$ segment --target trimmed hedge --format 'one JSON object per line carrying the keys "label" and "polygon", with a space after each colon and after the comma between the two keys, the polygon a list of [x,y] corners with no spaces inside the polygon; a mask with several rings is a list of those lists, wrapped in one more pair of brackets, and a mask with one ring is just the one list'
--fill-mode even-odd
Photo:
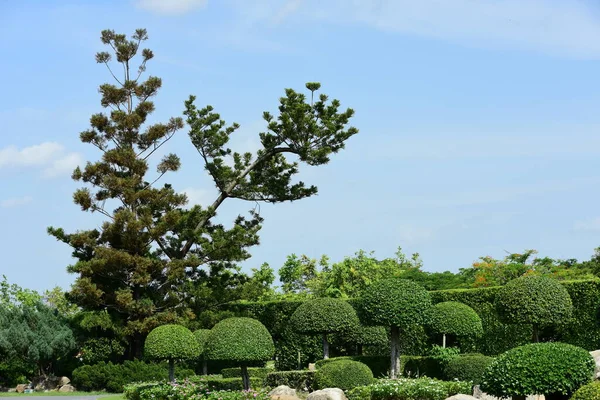
{"label": "trimmed hedge", "polygon": [[[403,356],[401,358],[401,375],[411,377],[419,377],[426,376],[432,378],[442,378],[444,375],[443,370],[444,366],[440,359],[435,357],[415,356]],[[327,365],[340,360],[348,360],[360,362],[368,366],[376,379],[388,376],[389,366],[389,356],[346,356],[344,357],[339,357],[322,360],[318,360],[315,364],[316,368],[319,369]]]}
{"label": "trimmed hedge", "polygon": [[529,344],[515,348],[497,357],[489,366],[485,372],[481,386],[482,390],[489,394],[499,397],[516,396],[526,396],[532,394],[544,394],[546,398],[558,396],[569,396],[582,386],[591,382],[595,367],[595,362],[589,352],[584,349],[564,343],[548,343]]}
{"label": "trimmed hedge", "polygon": [[457,394],[471,394],[471,382],[449,381],[443,381],[427,378],[412,379],[400,378],[395,380],[381,380],[369,386],[357,387],[347,393],[350,400],[444,400]]}
{"label": "trimmed hedge", "polygon": [[181,325],[162,325],[152,330],[148,335],[145,341],[144,348],[144,355],[147,357],[160,360],[170,360],[193,359],[198,358],[200,354],[200,349],[196,338],[192,332],[187,328]]}
{"label": "trimmed hedge", "polygon": [[[243,382],[241,377],[225,378],[210,376],[203,376],[193,379],[188,380],[192,383],[201,383],[205,384],[208,388],[215,391],[220,390],[239,391],[244,390],[243,386]],[[259,377],[250,377],[250,388],[257,389],[263,387],[264,383],[264,379]]]}
{"label": "trimmed hedge", "polygon": [[194,336],[196,339],[198,346],[199,353],[198,354],[203,357],[207,346],[208,339],[210,334],[210,330],[208,329],[200,329],[193,332]]}
{"label": "trimmed hedge", "polygon": [[270,334],[263,324],[253,318],[229,318],[221,321],[212,328],[208,340],[205,357],[210,360],[230,360],[242,364],[259,361],[268,361],[273,355],[275,350],[273,341]]}
{"label": "trimmed hedge", "polygon": [[325,365],[316,371],[315,378],[317,389],[332,388],[339,388],[343,390],[349,390],[359,386],[365,386],[374,382],[373,374],[368,366],[360,362],[349,360],[340,360]]}
{"label": "trimmed hedge", "polygon": [[333,298],[317,298],[306,301],[297,308],[290,318],[290,324],[295,331],[304,334],[324,334],[342,332],[358,326],[359,322],[356,312],[352,306],[347,302],[341,299]]}
{"label": "trimmed hedge", "polygon": [[451,380],[470,381],[477,385],[481,384],[485,372],[494,359],[494,358],[488,356],[472,354],[474,355],[464,355],[456,357],[449,361],[444,370],[444,375],[445,379]]}
{"label": "trimmed hedge", "polygon": [[571,398],[571,400],[600,400],[600,382],[596,381],[583,386],[576,391]]}
{"label": "trimmed hedge", "polygon": [[465,304],[453,301],[449,301],[436,304],[432,307],[431,321],[429,325],[432,330],[436,333],[443,334],[451,334],[460,337],[477,337],[483,335],[483,330],[481,318],[472,308]]}
{"label": "trimmed hedge", "polygon": [[270,372],[265,379],[265,385],[269,387],[276,387],[282,385],[288,386],[297,390],[306,391],[311,391],[314,389],[315,371],[304,370],[300,371],[288,371]]}
{"label": "trimmed hedge", "polygon": [[[273,370],[269,368],[263,368],[251,367],[247,369],[250,378],[256,377],[254,378],[266,379],[268,373],[272,372]],[[221,371],[222,378],[241,378],[242,374],[240,368],[226,368]]]}

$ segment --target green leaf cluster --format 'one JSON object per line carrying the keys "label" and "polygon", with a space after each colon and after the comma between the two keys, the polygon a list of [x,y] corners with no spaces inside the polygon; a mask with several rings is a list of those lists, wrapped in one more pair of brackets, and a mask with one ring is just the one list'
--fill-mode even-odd
{"label": "green leaf cluster", "polygon": [[599,380],[594,382],[590,383],[581,387],[575,392],[571,398],[571,400],[600,400],[600,384]]}
{"label": "green leaf cluster", "polygon": [[207,347],[205,351],[205,357],[210,360],[231,360],[243,365],[253,362],[260,361],[267,361],[273,357],[275,350],[273,341],[269,332],[261,322],[252,318],[239,317],[235,318],[229,318],[219,322],[212,328],[208,340]]}
{"label": "green leaf cluster", "polygon": [[451,334],[464,337],[469,336],[480,336],[483,332],[483,328],[481,319],[477,313],[469,306],[459,302],[450,301],[436,304],[432,307],[431,314],[431,319],[429,326],[434,332],[442,334]]}
{"label": "green leaf cluster", "polygon": [[196,336],[186,327],[179,325],[164,325],[156,328],[149,333],[146,339],[144,347],[145,355],[150,358],[160,360],[176,360],[195,359],[200,356],[200,348]]}
{"label": "green leaf cluster", "polygon": [[343,390],[349,390],[355,387],[368,385],[374,382],[373,374],[370,368],[366,365],[360,362],[348,360],[338,360],[327,364],[318,369],[315,375],[315,381],[317,389],[330,388],[339,388]]}
{"label": "green leaf cluster", "polygon": [[275,387],[283,385],[293,388],[300,391],[312,391],[314,388],[315,371],[303,370],[296,370],[292,371],[284,371],[270,372],[265,379],[265,385],[271,387]]}
{"label": "green leaf cluster", "polygon": [[323,334],[340,332],[351,329],[359,325],[359,320],[353,307],[347,302],[343,300],[334,298],[317,298],[305,302],[296,309],[290,319],[291,326],[297,331],[304,334]]}
{"label": "green leaf cluster", "polygon": [[591,382],[595,367],[594,359],[587,350],[569,344],[549,342],[545,343],[534,343],[514,348],[499,356],[490,364],[483,377],[481,387],[483,391],[497,397],[518,396],[525,396],[533,394],[542,394],[546,395],[560,394],[569,396],[582,386]]}
{"label": "green leaf cluster", "polygon": [[444,370],[444,374],[446,379],[450,380],[469,381],[476,385],[482,384],[481,383],[485,372],[487,368],[492,362],[494,358],[480,354],[473,354],[469,355],[461,355],[450,360],[447,364]]}
{"label": "green leaf cluster", "polygon": [[430,319],[431,300],[428,292],[420,285],[411,281],[397,278],[391,278],[376,282],[367,288],[363,293],[361,300],[361,306],[360,315],[366,324],[378,326],[393,326],[401,328],[413,325],[419,325],[426,324]]}
{"label": "green leaf cluster", "polygon": [[194,336],[196,339],[198,345],[199,353],[200,356],[204,356],[205,351],[206,351],[208,339],[210,335],[210,329],[200,329],[193,332]]}

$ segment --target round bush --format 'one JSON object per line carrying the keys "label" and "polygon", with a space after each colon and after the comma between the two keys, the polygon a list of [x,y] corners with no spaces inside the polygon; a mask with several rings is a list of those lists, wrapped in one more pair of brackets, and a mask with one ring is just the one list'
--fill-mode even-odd
{"label": "round bush", "polygon": [[290,319],[290,324],[295,331],[304,334],[321,334],[334,333],[346,330],[359,325],[358,318],[354,309],[349,303],[343,300],[335,298],[318,298],[304,302],[295,310]]}
{"label": "round bush", "polygon": [[199,355],[204,355],[204,353],[206,349],[208,339],[210,334],[210,330],[208,329],[200,329],[193,332],[193,333],[197,341],[199,349]]}
{"label": "round bush", "polygon": [[148,335],[145,342],[144,352],[147,357],[155,359],[173,360],[182,359],[192,359],[197,358],[200,354],[200,349],[193,333],[185,327],[180,325],[163,325],[152,330]]}
{"label": "round bush", "polygon": [[600,400],[600,382],[596,381],[585,385],[580,388],[575,392],[571,398],[571,400]]}
{"label": "round bush", "polygon": [[499,290],[495,300],[498,313],[502,320],[509,323],[524,324],[530,324],[541,326],[564,322],[571,318],[573,305],[568,290],[555,279],[541,276],[524,276],[511,281]]}
{"label": "round bush", "polygon": [[481,384],[484,372],[494,359],[494,358],[482,355],[463,355],[458,357],[455,357],[449,360],[444,370],[445,377],[449,380],[470,381],[477,385]]}
{"label": "round bush", "polygon": [[271,335],[263,324],[257,320],[251,318],[237,317],[224,319],[218,323],[211,329],[205,351],[205,357],[209,360],[225,360],[234,361],[241,364],[245,364],[258,361],[267,361],[271,359],[275,350],[273,341]]}
{"label": "round bush", "polygon": [[343,334],[343,338],[346,342],[359,345],[376,346],[385,348],[389,345],[388,328],[381,326],[369,326],[359,325]]}
{"label": "round bush", "polygon": [[481,386],[482,390],[494,396],[500,397],[515,396],[526,396],[532,394],[544,394],[548,400],[549,396],[570,395],[580,387],[591,382],[595,367],[594,359],[587,350],[572,345],[561,343],[535,343],[514,348],[499,356],[491,363],[485,372]]}
{"label": "round bush", "polygon": [[359,386],[365,386],[373,383],[373,375],[371,369],[366,365],[360,362],[348,360],[340,360],[326,364],[315,372],[315,384],[318,389],[329,388],[339,388],[343,390],[349,390]]}
{"label": "round bush", "polygon": [[424,325],[428,320],[430,315],[431,301],[429,294],[424,288],[415,282],[397,278],[392,278],[375,282],[364,291],[360,302],[361,306],[361,316],[368,325],[405,327],[412,325]]}
{"label": "round bush", "polygon": [[444,334],[450,334],[462,337],[476,337],[483,334],[482,321],[478,314],[469,306],[459,302],[451,301],[436,304],[432,307],[430,327],[435,333]]}

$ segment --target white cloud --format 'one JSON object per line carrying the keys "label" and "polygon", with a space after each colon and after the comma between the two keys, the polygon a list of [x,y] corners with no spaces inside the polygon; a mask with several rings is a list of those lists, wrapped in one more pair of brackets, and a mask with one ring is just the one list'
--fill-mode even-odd
{"label": "white cloud", "polygon": [[182,191],[188,196],[188,205],[191,206],[196,205],[200,205],[204,208],[208,207],[215,200],[216,196],[213,192],[208,190],[195,188],[187,188]]}
{"label": "white cloud", "polygon": [[25,197],[15,198],[11,198],[1,201],[0,202],[0,208],[10,208],[25,205],[33,201],[33,198],[29,196],[23,196]]}
{"label": "white cloud", "polygon": [[413,245],[418,243],[425,242],[433,238],[435,231],[435,229],[418,226],[405,225],[397,228],[399,241],[404,244],[409,244]]}
{"label": "white cloud", "polygon": [[34,167],[41,168],[43,176],[48,177],[55,177],[67,173],[71,173],[75,167],[83,162],[82,155],[72,152],[67,152],[63,146],[55,142],[46,142],[40,144],[22,148],[11,146],[0,148],[0,169],[5,168],[25,168]]}
{"label": "white cloud", "polygon": [[573,229],[576,231],[596,231],[596,232],[600,231],[600,217],[596,217],[598,218],[595,218],[583,221],[578,221],[574,224]]}
{"label": "white cloud", "polygon": [[204,7],[208,0],[137,0],[135,4],[139,8],[158,14],[165,15],[180,15]]}

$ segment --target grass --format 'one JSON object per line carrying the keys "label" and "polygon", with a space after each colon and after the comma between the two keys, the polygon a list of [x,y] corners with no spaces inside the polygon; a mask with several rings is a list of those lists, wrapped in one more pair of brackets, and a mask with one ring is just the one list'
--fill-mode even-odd
{"label": "grass", "polygon": [[102,396],[102,400],[124,400],[124,396],[121,394],[115,394],[104,392],[62,392],[50,391],[48,392],[37,392],[27,393],[1,392],[0,397],[33,397],[56,396]]}

